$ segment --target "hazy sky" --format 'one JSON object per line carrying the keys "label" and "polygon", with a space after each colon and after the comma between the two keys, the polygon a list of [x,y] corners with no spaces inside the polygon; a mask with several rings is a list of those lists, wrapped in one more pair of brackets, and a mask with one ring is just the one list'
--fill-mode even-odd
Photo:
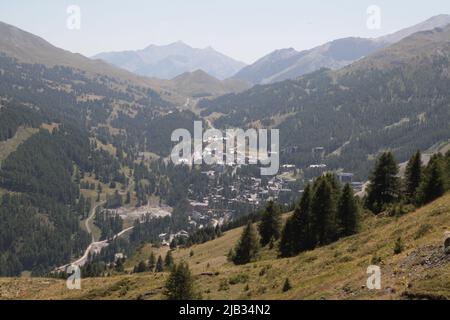
{"label": "hazy sky", "polygon": [[[276,49],[293,47],[298,50],[307,49],[341,37],[351,36],[374,37],[390,33],[425,20],[434,15],[450,12],[450,0],[316,0],[312,1],[294,0],[106,0],[0,0],[0,20],[26,30],[42,37],[59,47],[89,56],[104,51],[132,50],[141,49],[151,44],[166,44],[180,40],[192,46],[201,48],[210,46],[236,59],[249,63]],[[68,15],[66,11],[69,5],[78,5],[81,10],[81,30],[69,30],[66,26]],[[377,5],[381,10],[381,30],[372,30],[367,28],[367,8],[371,5]]]}

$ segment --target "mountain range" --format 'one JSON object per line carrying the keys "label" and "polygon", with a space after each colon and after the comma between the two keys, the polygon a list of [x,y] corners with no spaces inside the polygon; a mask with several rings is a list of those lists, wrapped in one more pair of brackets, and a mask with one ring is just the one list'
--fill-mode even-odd
{"label": "mountain range", "polygon": [[79,54],[73,53],[56,47],[41,38],[30,33],[5,23],[0,22],[0,53],[18,60],[16,62],[31,64],[40,64],[50,68],[57,66],[62,66],[78,70],[92,77],[98,77],[100,76],[110,78],[120,82],[151,89],[157,92],[165,99],[176,104],[184,104],[187,98],[200,95],[204,97],[209,96],[216,96],[232,92],[239,92],[249,88],[250,85],[244,81],[231,79],[222,81],[200,70],[195,70],[181,74],[171,80],[144,77],[117,67],[98,59],[91,59]]}
{"label": "mountain range", "polygon": [[374,39],[357,38],[352,37],[335,40],[317,47],[299,52],[292,48],[277,50],[271,53],[239,71],[233,78],[250,82],[254,84],[264,84],[277,82],[289,79],[294,79],[308,73],[316,71],[322,68],[339,69],[376,51],[397,42],[406,37],[414,33],[421,31],[430,30],[438,27],[442,27],[450,23],[450,15],[438,15],[414,26],[399,31],[389,35]]}
{"label": "mountain range", "polygon": [[362,178],[367,177],[369,164],[381,150],[392,149],[402,162],[416,149],[425,150],[436,144],[448,141],[450,112],[449,102],[450,72],[450,26],[416,33],[391,46],[380,50],[340,70],[322,69],[295,79],[272,84],[256,86],[240,94],[229,94],[211,101],[205,100],[198,105],[203,109],[202,116],[207,118],[212,112],[224,115],[213,122],[218,128],[237,127],[241,128],[258,127],[279,127],[283,162],[295,162],[300,167],[304,167],[314,161],[310,151],[318,146],[326,149],[324,162],[333,169],[343,168],[356,173]]}
{"label": "mountain range", "polygon": [[252,64],[247,66],[243,63],[228,57],[216,51],[210,47],[203,49],[192,48],[181,41],[163,46],[151,45],[144,49],[135,51],[106,52],[95,55],[91,58],[101,60],[120,68],[142,76],[167,80],[172,79],[182,74],[201,70],[220,80],[229,78],[253,84],[265,84],[283,81],[289,79],[294,79],[305,74],[316,71],[322,68],[339,69],[392,44],[414,33],[444,26],[450,23],[450,15],[441,14],[433,17],[423,22],[388,35],[373,39],[369,38],[348,37],[332,41],[308,50],[298,51],[293,48],[279,49],[263,57]]}
{"label": "mountain range", "polygon": [[140,75],[162,79],[171,79],[184,73],[191,72],[201,69],[216,78],[222,80],[232,76],[246,65],[222,54],[210,47],[203,49],[193,48],[178,40],[178,42],[163,46],[151,45],[144,49],[135,51],[107,52],[98,54],[93,57],[95,59],[100,59],[121,68],[135,73]]}
{"label": "mountain range", "polygon": [[[433,298],[448,297],[448,257],[442,258],[442,226],[448,225],[449,195],[412,214],[374,217],[366,210],[362,233],[286,260],[279,259],[278,245],[264,247],[260,260],[248,265],[234,266],[226,257],[233,252],[242,230],[233,228],[219,237],[215,223],[224,217],[235,224],[255,211],[254,204],[231,204],[228,200],[236,199],[244,184],[254,185],[256,179],[270,188],[269,177],[259,178],[251,168],[244,166],[239,170],[204,167],[176,166],[166,160],[172,150],[171,134],[183,127],[193,132],[193,121],[203,120],[217,128],[280,128],[280,164],[296,164],[298,179],[287,186],[298,191],[314,176],[315,164],[324,164],[331,170],[351,172],[358,181],[365,181],[374,161],[382,151],[391,150],[399,161],[405,161],[413,152],[450,144],[450,25],[442,27],[448,16],[440,16],[414,28],[376,40],[353,38],[339,40],[323,46],[310,73],[289,80],[251,87],[240,79],[215,78],[202,68],[186,71],[170,79],[147,78],[98,60],[94,60],[54,47],[43,39],[7,24],[0,23],[0,275],[12,279],[0,279],[0,296],[8,298],[108,298],[135,299],[162,298],[167,273],[138,273],[138,265],[154,252],[165,255],[169,249],[159,245],[161,233],[171,237],[184,231],[193,236],[200,230],[196,246],[172,250],[175,262],[187,261],[206,298],[293,298]],[[89,256],[87,265],[82,267],[83,290],[65,290],[66,280],[39,278],[80,258]],[[366,266],[380,261],[391,271],[385,279],[389,289],[372,292],[365,290]],[[172,209],[169,215],[151,219],[149,213],[142,220],[132,213],[126,219],[97,208],[136,210],[153,206]],[[281,70],[299,62],[295,49],[279,50],[273,59]],[[192,211],[188,200],[201,201],[213,201],[213,189],[220,194],[211,215]],[[405,252],[393,255],[393,247],[400,235],[405,243]],[[180,109],[180,103],[191,99],[200,101],[192,110]],[[323,68],[326,61],[346,66],[336,70]],[[109,245],[90,257],[91,249],[106,241]],[[324,151],[324,158],[317,160],[312,152],[318,148]],[[293,287],[281,290],[288,274]],[[212,178],[203,170],[218,169]],[[210,241],[209,229],[220,238]],[[303,55],[304,59],[317,57],[310,52]],[[329,195],[327,203],[335,202],[335,195]],[[234,188],[234,181],[242,181],[240,187]],[[16,278],[31,274],[31,279]]]}

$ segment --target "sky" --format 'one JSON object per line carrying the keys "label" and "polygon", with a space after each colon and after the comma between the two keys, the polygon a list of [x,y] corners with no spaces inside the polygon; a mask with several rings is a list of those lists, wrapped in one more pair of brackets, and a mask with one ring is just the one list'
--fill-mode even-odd
{"label": "sky", "polygon": [[[144,48],[151,44],[163,45],[178,41],[182,41],[194,47],[203,48],[210,46],[223,53],[246,63],[251,63],[274,50],[283,48],[308,49],[335,39],[349,36],[368,37],[375,37],[387,34],[423,21],[437,14],[450,14],[450,0],[317,0],[313,1],[295,0],[118,0],[0,0],[0,21],[8,23],[42,37],[56,46],[88,56],[107,51],[135,50]],[[67,13],[68,6],[76,5],[80,10],[79,29],[67,28],[67,21],[73,21],[73,13]],[[367,21],[374,17],[374,13],[367,14],[368,8],[375,5],[380,11],[377,28],[368,28]]]}

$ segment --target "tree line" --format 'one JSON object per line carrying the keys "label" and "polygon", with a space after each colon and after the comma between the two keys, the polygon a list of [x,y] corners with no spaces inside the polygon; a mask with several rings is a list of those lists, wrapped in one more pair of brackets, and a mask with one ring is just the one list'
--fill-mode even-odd
{"label": "tree line", "polygon": [[382,153],[377,160],[369,180],[366,195],[361,199],[355,196],[352,187],[348,184],[341,186],[334,174],[330,173],[325,174],[306,186],[300,201],[296,204],[292,215],[283,223],[280,207],[274,202],[270,202],[262,213],[260,221],[255,228],[254,221],[250,220],[244,229],[236,247],[229,252],[229,259],[239,265],[251,262],[257,259],[260,248],[268,246],[272,248],[277,246],[280,257],[290,257],[295,256],[302,252],[307,251],[330,244],[342,238],[356,234],[360,227],[362,210],[376,215],[382,212],[386,212],[392,215],[404,214],[430,202],[442,196],[450,187],[450,151],[444,155],[439,153],[432,156],[426,167],[422,162],[422,156],[420,152],[416,152],[410,159],[406,167],[403,179],[399,174],[399,167],[392,153],[388,152]]}

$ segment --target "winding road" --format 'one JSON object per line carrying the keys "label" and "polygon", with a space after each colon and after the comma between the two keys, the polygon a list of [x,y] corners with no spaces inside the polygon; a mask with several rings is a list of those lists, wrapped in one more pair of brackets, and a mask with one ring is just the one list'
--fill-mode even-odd
{"label": "winding road", "polygon": [[[91,210],[90,214],[85,221],[85,226],[86,230],[91,236],[91,242],[85,251],[82,257],[75,261],[65,265],[59,267],[55,269],[56,272],[61,271],[65,271],[67,267],[73,265],[81,267],[85,264],[90,253],[99,253],[103,248],[108,246],[111,241],[122,236],[126,233],[130,231],[134,228],[133,226],[125,229],[113,236],[113,238],[97,242],[91,229],[90,222],[94,219],[98,207],[105,205],[106,201],[100,201],[102,202],[97,202]],[[126,191],[122,192],[125,194],[131,190],[133,183],[131,183],[128,187]]]}

